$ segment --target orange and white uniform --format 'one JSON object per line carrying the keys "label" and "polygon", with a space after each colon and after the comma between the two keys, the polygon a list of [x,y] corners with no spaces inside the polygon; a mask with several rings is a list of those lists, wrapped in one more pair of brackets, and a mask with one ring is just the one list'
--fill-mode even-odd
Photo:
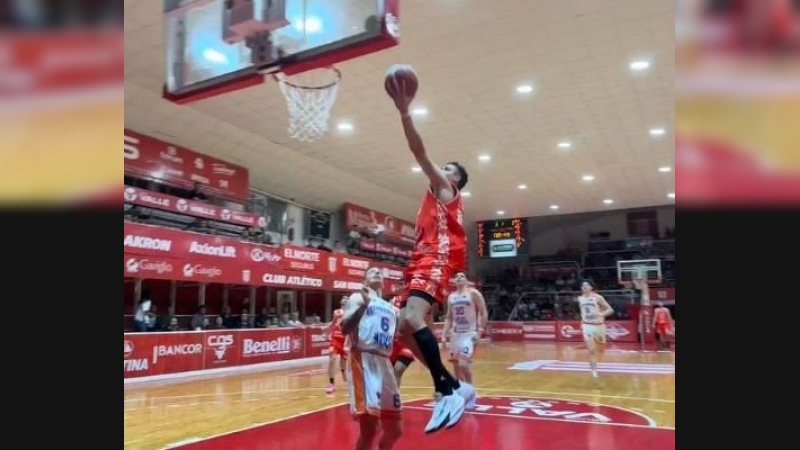
{"label": "orange and white uniform", "polygon": [[[347,336],[349,351],[347,375],[351,413],[355,419],[366,414],[378,417],[382,420],[401,420],[402,403],[393,368],[389,359],[393,345],[397,323],[397,312],[391,303],[375,295],[371,299],[369,304],[355,329]],[[350,302],[363,303],[360,292],[350,295]]]}

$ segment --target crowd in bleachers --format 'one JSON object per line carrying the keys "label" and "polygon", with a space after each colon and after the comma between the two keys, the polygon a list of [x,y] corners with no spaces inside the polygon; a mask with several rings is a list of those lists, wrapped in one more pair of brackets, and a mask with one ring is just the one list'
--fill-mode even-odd
{"label": "crowd in bleachers", "polygon": [[[661,260],[662,282],[652,287],[675,287],[675,236],[672,228],[662,239],[591,240],[584,252],[577,249],[564,249],[553,255],[531,257],[526,265],[510,267],[484,277],[482,288],[490,313],[490,320],[575,320],[580,318],[574,300],[580,290],[580,284],[585,279],[591,279],[616,311],[611,319],[629,319],[626,306],[638,302],[641,293],[634,288],[630,289],[618,283],[617,262],[628,260],[657,259]],[[670,308],[674,317],[674,306]]]}

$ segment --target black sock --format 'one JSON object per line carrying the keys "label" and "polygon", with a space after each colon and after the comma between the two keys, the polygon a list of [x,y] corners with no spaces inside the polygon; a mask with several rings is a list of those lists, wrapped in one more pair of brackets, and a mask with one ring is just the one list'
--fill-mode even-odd
{"label": "black sock", "polygon": [[447,371],[442,362],[437,340],[435,336],[429,328],[425,327],[415,332],[413,336],[428,366],[436,391],[446,396],[452,394],[454,389],[458,389],[460,385],[456,379]]}
{"label": "black sock", "polygon": [[334,384],[334,378],[329,378],[330,384]]}

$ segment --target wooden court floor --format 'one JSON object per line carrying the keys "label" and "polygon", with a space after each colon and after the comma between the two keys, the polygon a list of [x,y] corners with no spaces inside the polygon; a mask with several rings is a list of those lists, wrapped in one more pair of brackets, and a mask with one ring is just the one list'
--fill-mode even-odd
{"label": "wooden court floor", "polygon": [[[326,376],[323,365],[315,364],[307,367],[137,387],[124,388],[124,448],[131,450],[163,449],[183,442],[196,441],[313,411],[322,410],[347,402],[345,385],[337,378],[337,391],[332,395],[325,395]],[[581,344],[521,343],[487,343],[480,345],[474,365],[475,383],[480,396],[499,398],[513,397],[529,401],[548,401],[554,399],[580,404],[603,405],[648,418],[654,428],[675,430],[675,353],[639,353],[632,347],[608,347],[601,362],[599,385],[592,382]],[[410,409],[418,409],[433,394],[428,372],[415,362],[405,375],[401,390],[404,402],[411,403]],[[552,410],[540,410],[534,419],[551,420],[571,417]],[[345,419],[338,427],[357,428],[354,422]],[[606,411],[597,409],[581,409],[575,411]],[[304,429],[290,430],[302,434]],[[353,448],[349,443],[340,448]],[[494,414],[485,408],[487,416]],[[272,426],[282,427],[280,421]],[[214,444],[208,448],[222,448]],[[255,446],[251,448],[279,448]]]}

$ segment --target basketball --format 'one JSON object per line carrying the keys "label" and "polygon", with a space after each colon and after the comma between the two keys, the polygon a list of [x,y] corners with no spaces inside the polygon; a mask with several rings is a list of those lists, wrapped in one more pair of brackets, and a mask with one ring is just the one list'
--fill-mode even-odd
{"label": "basketball", "polygon": [[419,85],[418,77],[412,66],[405,64],[394,64],[387,71],[385,82],[385,88],[388,95],[393,98],[398,89],[402,86],[406,94],[412,98],[415,96]]}

